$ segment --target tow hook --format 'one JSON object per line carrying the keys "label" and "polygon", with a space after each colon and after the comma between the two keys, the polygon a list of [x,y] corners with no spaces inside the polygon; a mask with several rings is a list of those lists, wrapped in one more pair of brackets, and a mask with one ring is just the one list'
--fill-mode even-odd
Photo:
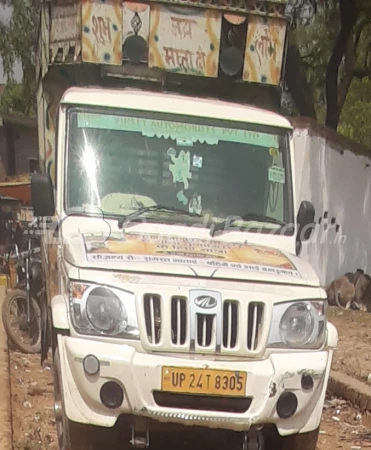
{"label": "tow hook", "polygon": [[244,432],[244,437],[242,450],[264,450],[264,437],[262,431],[262,427],[258,428],[254,427],[249,430],[249,432]]}
{"label": "tow hook", "polygon": [[131,438],[130,442],[133,447],[138,448],[145,448],[149,447],[149,430],[147,426],[147,423],[145,419],[138,418],[133,421],[131,428],[132,433],[131,434]]}

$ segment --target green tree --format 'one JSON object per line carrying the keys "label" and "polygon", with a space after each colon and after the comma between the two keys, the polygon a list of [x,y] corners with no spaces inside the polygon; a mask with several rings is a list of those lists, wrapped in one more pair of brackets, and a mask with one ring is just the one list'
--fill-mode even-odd
{"label": "green tree", "polygon": [[[38,13],[40,0],[0,0],[0,4],[12,6],[13,10],[12,16],[8,23],[0,22],[0,55],[3,61],[4,73],[8,81],[3,94],[0,100],[0,114],[9,114],[31,115],[35,113],[35,72],[34,61],[35,47],[38,29]],[[23,80],[18,86],[15,82],[13,68],[16,61],[20,61],[23,72]]]}
{"label": "green tree", "polygon": [[[330,0],[318,7],[317,13],[311,26],[298,26],[292,33],[290,38],[291,44],[296,46],[300,55],[299,62],[308,84],[304,89],[307,101],[311,105],[306,107],[307,112],[311,107],[318,121],[361,143],[371,147],[371,141],[368,129],[371,118],[371,109],[368,104],[371,99],[371,83],[369,79],[371,75],[371,3],[367,0],[342,0],[338,1]],[[297,106],[301,114],[309,116],[303,107]],[[339,8],[339,4],[343,3],[343,9]]]}

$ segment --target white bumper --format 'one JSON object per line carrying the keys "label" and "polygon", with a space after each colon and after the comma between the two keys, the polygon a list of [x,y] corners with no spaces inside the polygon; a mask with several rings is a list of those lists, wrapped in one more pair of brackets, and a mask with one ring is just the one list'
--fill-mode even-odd
{"label": "white bumper", "polygon": [[[183,367],[205,368],[205,361],[184,359],[176,357],[138,353],[135,349],[127,345],[97,342],[86,339],[58,336],[66,414],[69,419],[78,422],[109,427],[113,426],[120,414],[131,414],[154,419],[158,421],[227,429],[238,431],[247,430],[254,424],[274,423],[281,435],[310,431],[319,426],[332,357],[332,351],[297,353],[277,353],[262,361],[208,361],[207,368],[212,369],[247,371],[246,397],[252,397],[251,405],[245,413],[232,413],[183,409],[157,406],[152,391],[161,390],[161,369],[163,365]],[[117,381],[124,389],[124,400],[120,408],[114,410],[106,408],[100,400],[100,389],[106,381]],[[279,419],[276,410],[276,405],[281,393],[288,389],[297,396],[298,404],[296,413],[290,419]],[[94,354],[101,362],[99,375],[89,376],[84,372],[82,361],[87,354]],[[314,387],[308,391],[303,390],[301,386],[302,373],[311,374],[314,380]]]}

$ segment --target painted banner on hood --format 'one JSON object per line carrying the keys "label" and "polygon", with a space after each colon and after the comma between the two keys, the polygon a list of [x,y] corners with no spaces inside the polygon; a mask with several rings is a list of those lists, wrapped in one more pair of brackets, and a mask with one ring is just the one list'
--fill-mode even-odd
{"label": "painted banner on hood", "polygon": [[206,240],[148,234],[125,233],[125,237],[121,234],[112,235],[103,243],[100,235],[83,234],[86,251],[87,260],[94,261],[127,262],[177,264],[191,266],[206,266],[212,268],[225,268],[245,270],[263,273],[300,277],[300,273],[289,258],[279,250],[261,246],[235,243],[230,243],[213,240]]}

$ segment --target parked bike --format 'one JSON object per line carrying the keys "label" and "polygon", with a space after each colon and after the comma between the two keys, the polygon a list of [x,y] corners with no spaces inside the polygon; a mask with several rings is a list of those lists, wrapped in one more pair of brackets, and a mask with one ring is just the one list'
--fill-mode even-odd
{"label": "parked bike", "polygon": [[42,333],[42,321],[41,306],[43,287],[43,278],[41,261],[40,242],[38,238],[29,238],[27,244],[27,250],[23,252],[19,252],[18,246],[14,243],[8,255],[8,267],[10,268],[13,263],[16,267],[16,289],[8,292],[4,300],[2,307],[2,319],[5,330],[10,341],[15,346],[23,353],[38,353],[41,351]]}

